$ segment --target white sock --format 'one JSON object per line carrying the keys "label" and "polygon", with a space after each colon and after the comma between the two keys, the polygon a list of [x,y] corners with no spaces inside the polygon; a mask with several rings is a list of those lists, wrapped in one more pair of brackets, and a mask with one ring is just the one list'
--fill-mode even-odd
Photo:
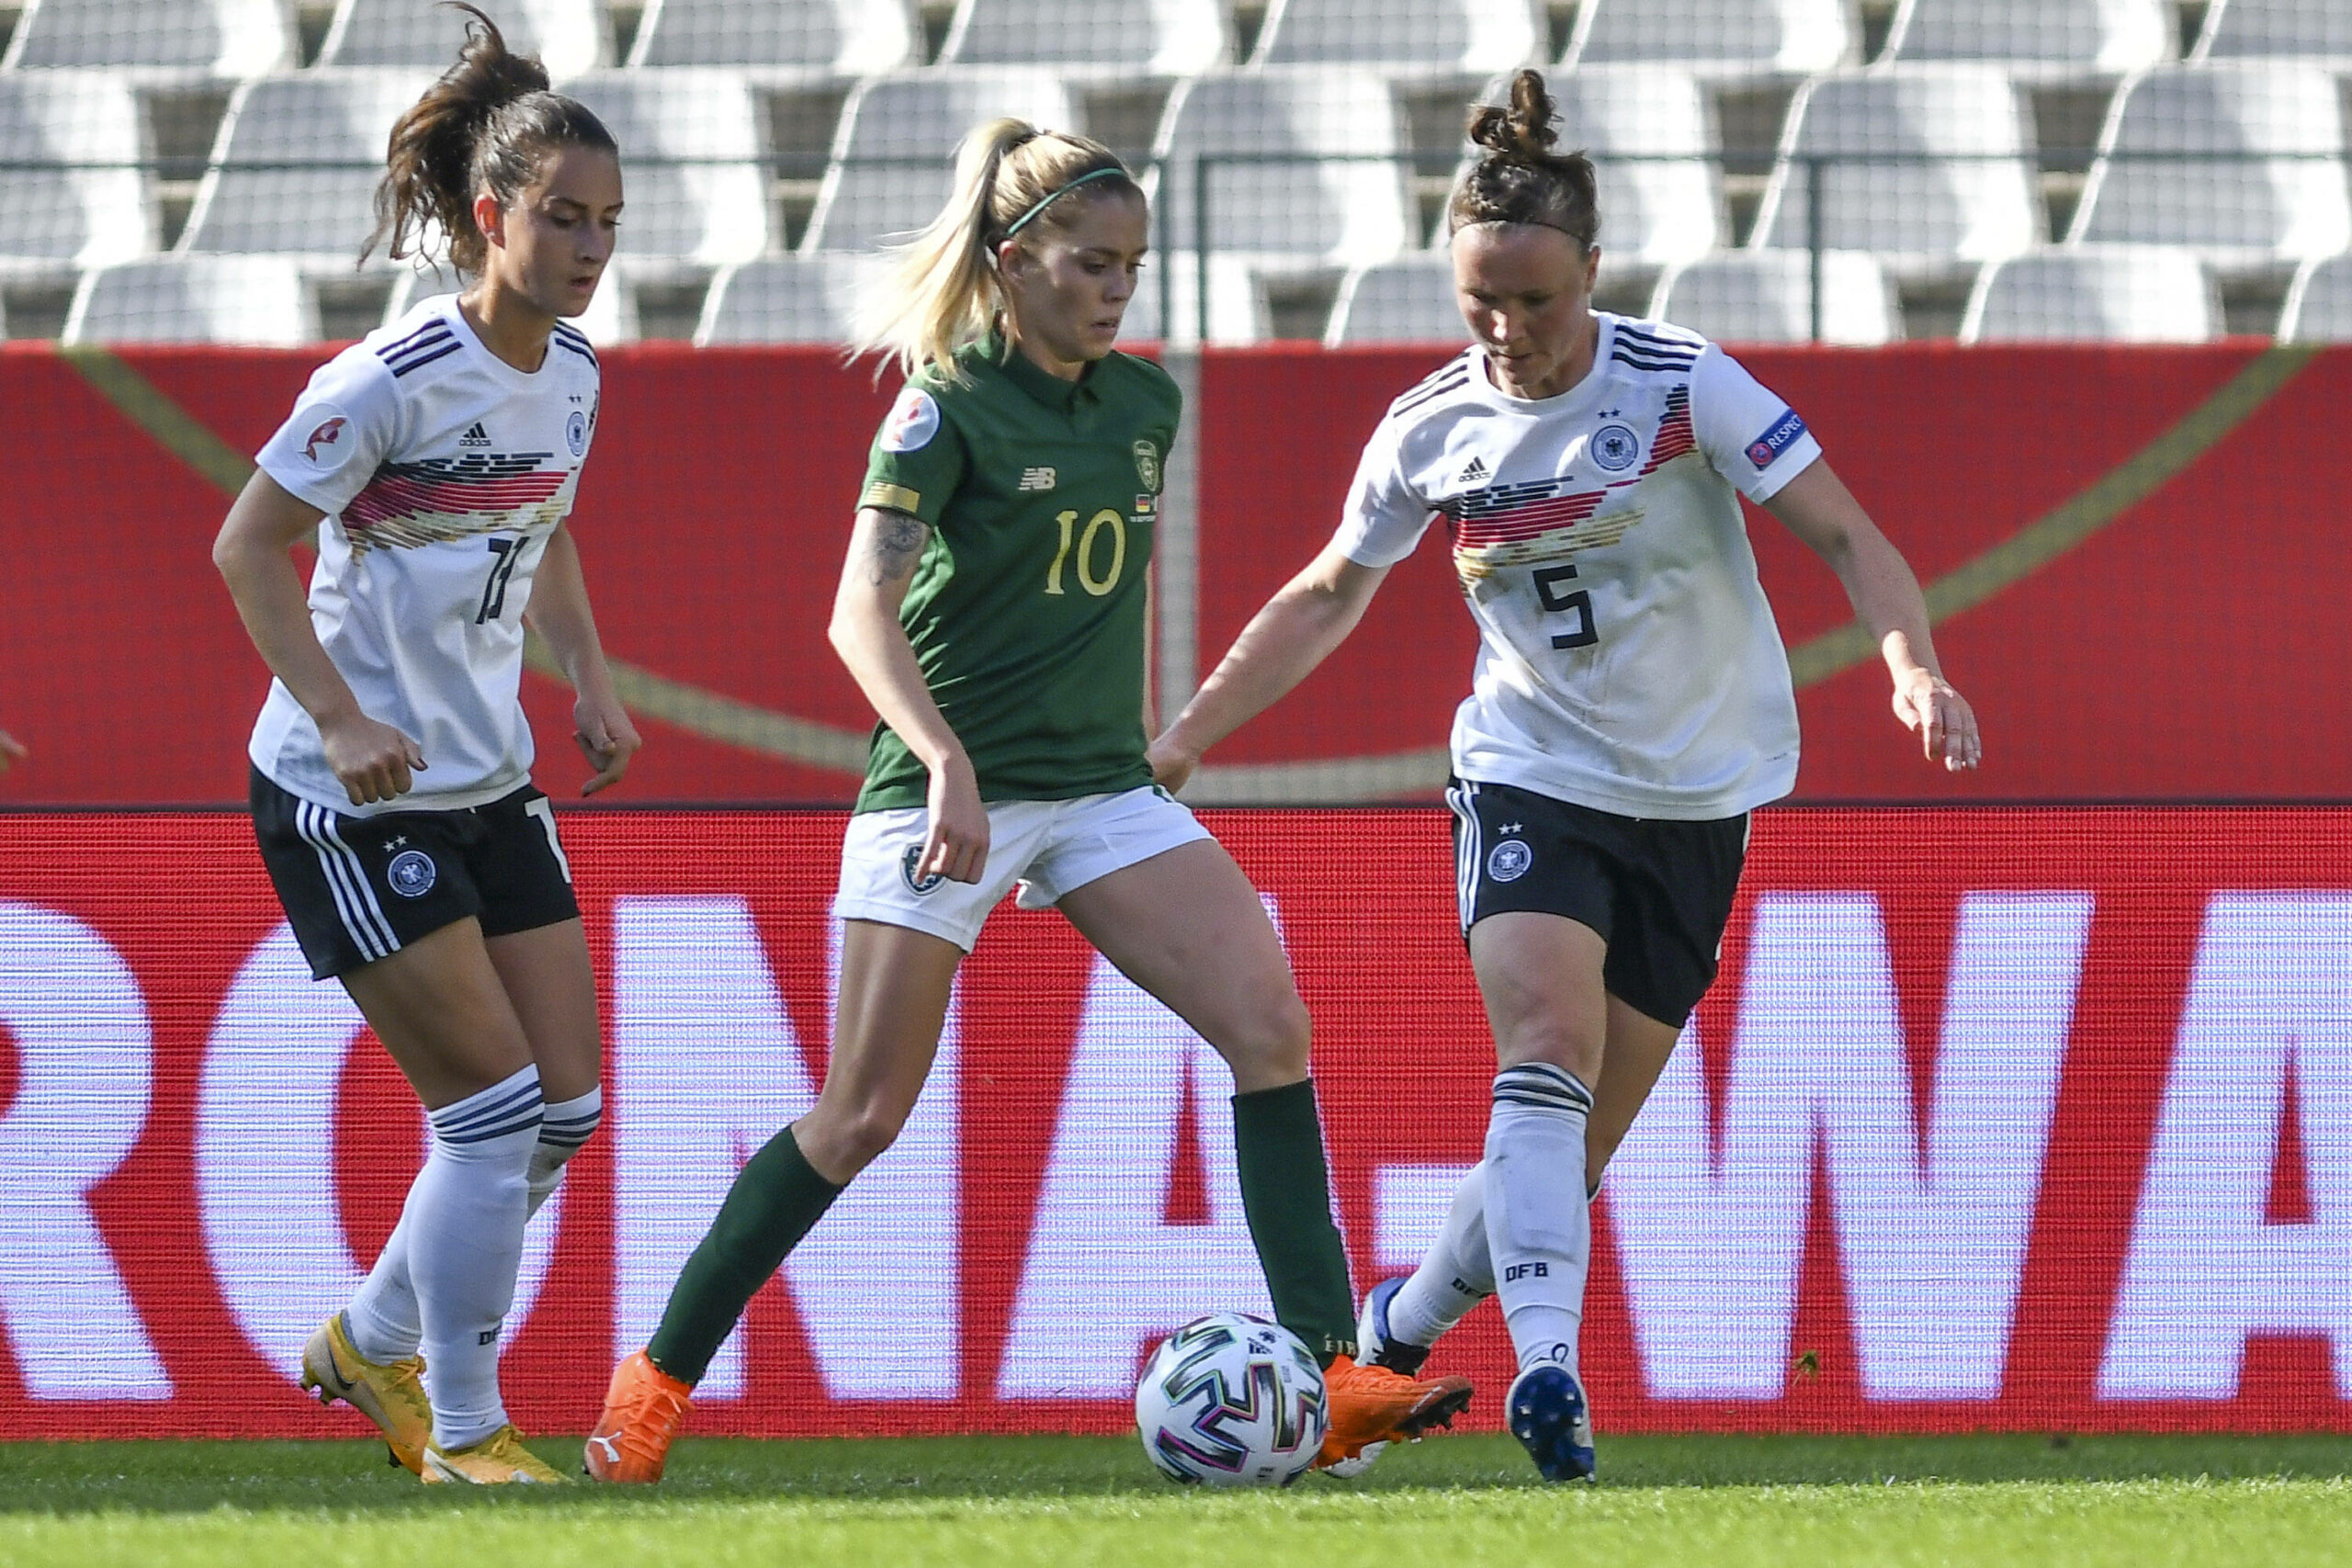
{"label": "white sock", "polygon": [[[381,1366],[418,1354],[423,1330],[405,1247],[408,1225],[405,1211],[365,1281],[345,1310],[345,1324],[356,1349],[364,1358]],[[548,1104],[527,1171],[528,1214],[534,1216],[557,1189],[567,1162],[600,1127],[602,1100],[600,1086],[573,1100]]]}
{"label": "white sock", "polygon": [[435,1441],[447,1450],[485,1438],[507,1422],[496,1379],[500,1331],[513,1298],[528,1209],[527,1171],[543,1117],[537,1069],[531,1065],[496,1085],[430,1113],[433,1135],[426,1163],[413,1186],[402,1216],[403,1251],[419,1311]]}
{"label": "white sock", "polygon": [[1506,1069],[1496,1076],[1486,1151],[1485,1206],[1488,1247],[1507,1325],[1521,1370],[1547,1359],[1574,1368],[1591,1241],[1584,1168],[1590,1092],[1571,1072],[1547,1064],[1534,1063]]}
{"label": "white sock", "polygon": [[1410,1346],[1431,1346],[1474,1307],[1494,1292],[1494,1277],[1486,1229],[1485,1204],[1485,1165],[1474,1166],[1460,1184],[1442,1229],[1423,1261],[1389,1301],[1387,1318],[1391,1337]]}

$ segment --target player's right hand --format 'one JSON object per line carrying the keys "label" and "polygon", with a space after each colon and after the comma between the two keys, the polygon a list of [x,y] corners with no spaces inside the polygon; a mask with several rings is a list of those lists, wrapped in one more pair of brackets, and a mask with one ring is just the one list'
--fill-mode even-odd
{"label": "player's right hand", "polygon": [[413,773],[427,767],[420,745],[397,728],[378,722],[356,711],[349,717],[320,725],[325,760],[355,806],[390,801],[410,791]]}
{"label": "player's right hand", "polygon": [[14,762],[24,759],[28,754],[27,749],[6,731],[0,729],[0,773],[5,773]]}
{"label": "player's right hand", "polygon": [[927,794],[928,829],[915,871],[917,878],[936,874],[962,883],[978,884],[986,866],[991,828],[969,761],[960,756],[931,771]]}

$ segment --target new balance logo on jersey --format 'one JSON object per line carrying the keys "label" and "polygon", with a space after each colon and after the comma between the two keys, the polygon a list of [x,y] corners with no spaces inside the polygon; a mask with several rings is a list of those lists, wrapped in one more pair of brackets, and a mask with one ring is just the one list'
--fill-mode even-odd
{"label": "new balance logo on jersey", "polygon": [[460,448],[474,449],[486,449],[492,444],[482,423],[477,421],[460,437],[458,444]]}
{"label": "new balance logo on jersey", "polygon": [[1455,484],[1467,486],[1479,483],[1488,477],[1489,470],[1479,457],[1473,456],[1469,461],[1455,476]]}
{"label": "new balance logo on jersey", "polygon": [[1041,492],[1054,491],[1057,476],[1053,467],[1033,467],[1023,469],[1018,488],[1021,492]]}

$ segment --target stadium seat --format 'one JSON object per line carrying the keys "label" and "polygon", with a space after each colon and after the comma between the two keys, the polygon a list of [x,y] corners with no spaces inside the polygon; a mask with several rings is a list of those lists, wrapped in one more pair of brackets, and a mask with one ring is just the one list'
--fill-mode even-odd
{"label": "stadium seat", "polygon": [[1211,0],[959,0],[938,57],[942,63],[964,65],[1049,65],[1061,68],[1104,68],[1136,74],[1182,76],[1208,71],[1231,60],[1230,30],[1223,6]]}
{"label": "stadium seat", "polygon": [[953,150],[967,130],[990,118],[1012,116],[1049,127],[1079,129],[1069,92],[1057,76],[1035,68],[975,67],[890,76],[865,84],[851,93],[801,247],[804,252],[868,250],[887,235],[909,233],[929,223],[951,191]]}
{"label": "stadium seat", "polygon": [[64,343],[198,343],[295,345],[319,339],[317,310],[296,260],[287,255],[161,256],[91,270],[84,275],[62,336]]}
{"label": "stadium seat", "polygon": [[[1811,341],[1813,331],[1813,276],[1810,254],[1786,251],[1742,251],[1719,254],[1668,271],[1660,279],[1649,313],[1715,340],[1730,343],[1792,343]],[[1901,317],[1892,283],[1873,255],[1865,252],[1828,251],[1822,255],[1823,342],[1875,346],[1901,338]]]}
{"label": "stadium seat", "polygon": [[1544,35],[1528,0],[1272,0],[1251,59],[1255,64],[1374,64],[1389,72],[1492,73],[1541,62]]}
{"label": "stadium seat", "polygon": [[293,62],[290,10],[278,0],[35,0],[19,21],[0,68],[102,66],[136,68],[230,78],[248,78]]}
{"label": "stadium seat", "polygon": [[[1661,264],[1695,259],[1721,243],[1720,181],[1706,104],[1696,77],[1685,71],[1660,66],[1605,65],[1560,73],[1546,82],[1560,107],[1560,146],[1585,149],[1596,160],[1603,248],[1616,257]],[[1481,101],[1508,102],[1509,76],[1498,77],[1486,85]],[[1441,245],[1446,238],[1442,220],[1431,240]]]}
{"label": "stadium seat", "polygon": [[1342,282],[1324,341],[1328,346],[1397,342],[1464,344],[1470,341],[1470,333],[1456,301],[1450,254],[1420,254],[1351,269]]}
{"label": "stadium seat", "polygon": [[2222,314],[2212,277],[2191,251],[2151,244],[2046,248],[1993,265],[1980,276],[1964,312],[1959,338],[1964,343],[2002,341],[2203,342],[2222,331]]}
{"label": "stadium seat", "polygon": [[2282,340],[2313,342],[2352,342],[2352,254],[2342,254],[2304,263],[2298,270],[2286,298],[2278,336]]}
{"label": "stadium seat", "polygon": [[628,63],[632,66],[729,66],[763,71],[859,75],[880,73],[914,62],[919,34],[904,0],[649,0]]}
{"label": "stadium seat", "polygon": [[2304,62],[2239,62],[2215,65],[2161,68],[2129,84],[2108,124],[2069,237],[2075,240],[2193,245],[2213,265],[2234,269],[2332,254],[2352,244],[2352,204],[2347,204],[2342,115],[2335,79],[2321,66]]}
{"label": "stadium seat", "polygon": [[[1824,248],[1874,251],[1904,272],[1944,270],[1956,264],[2021,253],[2040,238],[2044,226],[2028,116],[2011,78],[1992,66],[1959,64],[1887,68],[1821,79],[1799,93],[1790,145],[1770,179],[1756,232],[1771,248],[1806,249],[1816,235],[1812,203],[1819,200],[1817,237]],[[1819,190],[1809,188],[1817,169]]]}
{"label": "stadium seat", "polygon": [[1858,41],[1846,0],[1591,0],[1582,6],[1561,62],[1576,66],[1607,62],[1669,62],[1715,73],[1800,74],[1825,71],[1853,62]]}
{"label": "stadium seat", "polygon": [[1900,12],[1884,57],[1904,62],[1980,61],[2005,64],[2013,72],[2120,73],[2152,65],[2175,55],[2171,6],[2161,0],[1912,0]]}
{"label": "stadium seat", "polygon": [[2226,4],[2209,7],[2207,25],[2192,57],[2199,61],[2261,57],[2300,57],[2352,62],[2352,8],[2336,0],[2227,0]]}
{"label": "stadium seat", "polygon": [[[450,11],[441,0],[341,0],[320,52],[319,64],[333,66],[447,66],[454,57],[468,18]],[[606,24],[601,0],[506,0],[485,7],[497,21],[510,47],[518,52],[540,56],[552,76],[562,80],[607,63]]]}
{"label": "stadium seat", "polygon": [[[1215,250],[1320,257],[1340,266],[1385,259],[1406,248],[1418,221],[1408,216],[1401,129],[1396,104],[1381,78],[1355,68],[1277,67],[1194,79],[1172,94],[1155,152],[1168,175],[1159,191],[1170,248],[1192,250],[1201,206],[1192,182],[1197,166],[1206,174],[1208,236]],[[1193,163],[1227,156],[1268,161]]]}
{"label": "stadium seat", "polygon": [[759,107],[744,76],[714,69],[601,72],[574,79],[564,89],[598,115],[617,141],[622,153],[627,204],[621,231],[622,250],[631,262],[657,260],[713,264],[751,259],[769,247],[768,171],[763,160]]}
{"label": "stadium seat", "polygon": [[[134,96],[121,75],[107,72],[47,71],[0,73],[0,275],[107,265],[153,251],[155,228],[144,170],[141,168],[140,119]],[[72,167],[68,164],[118,164],[112,167]]]}
{"label": "stadium seat", "polygon": [[841,254],[766,256],[724,268],[712,283],[695,337],[696,344],[784,343],[845,343],[852,333],[857,291],[888,264],[875,257]]}
{"label": "stadium seat", "polygon": [[[1203,269],[1196,254],[1190,252],[1151,256],[1122,321],[1121,344],[1160,340],[1174,347],[1198,347],[1202,341],[1201,284]],[[1213,253],[1207,259],[1207,342],[1219,345],[1238,345],[1261,342],[1272,336],[1272,314],[1267,295],[1268,273],[1261,271],[1257,259],[1227,253]]]}
{"label": "stadium seat", "polygon": [[183,253],[293,253],[352,262],[374,226],[372,204],[390,126],[433,79],[429,71],[378,70],[316,71],[263,78],[244,85],[232,96],[178,248]]}

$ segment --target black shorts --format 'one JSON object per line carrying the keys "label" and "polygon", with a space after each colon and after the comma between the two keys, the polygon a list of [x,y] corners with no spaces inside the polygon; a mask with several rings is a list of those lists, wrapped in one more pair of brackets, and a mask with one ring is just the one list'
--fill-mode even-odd
{"label": "black shorts", "polygon": [[478,918],[485,936],[505,935],[571,919],[580,914],[547,795],[528,785],[483,807],[447,810],[395,811],[362,818],[342,815],[291,795],[254,769],[249,788],[256,835],[266,865],[315,979],[323,980],[363,966],[459,919]]}
{"label": "black shorts", "polygon": [[1453,813],[1460,917],[1464,935],[1478,919],[1505,911],[1559,915],[1589,926],[1608,943],[1603,976],[1607,991],[1648,1017],[1680,1028],[1712,982],[1744,859],[1748,817],[1697,821],[1634,818],[1590,809],[1510,785],[1455,779],[1446,795]]}

